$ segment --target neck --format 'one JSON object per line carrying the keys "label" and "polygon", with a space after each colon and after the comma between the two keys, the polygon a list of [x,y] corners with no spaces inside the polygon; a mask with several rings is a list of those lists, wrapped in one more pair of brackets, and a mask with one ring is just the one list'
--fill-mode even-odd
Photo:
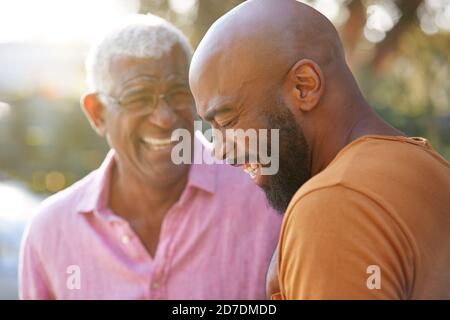
{"label": "neck", "polygon": [[158,219],[164,216],[170,208],[180,197],[186,185],[188,177],[188,171],[172,185],[165,187],[154,185],[147,183],[141,178],[124,170],[120,165],[116,164],[113,168],[111,178],[109,204],[110,208],[117,214],[128,220],[141,218],[152,219]]}
{"label": "neck", "polygon": [[328,124],[323,126],[326,129],[314,139],[311,144],[311,172],[313,176],[326,168],[329,164],[344,147],[354,141],[364,136],[369,135],[404,136],[404,133],[392,127],[379,117],[362,96],[350,99],[354,102],[346,103],[344,108],[337,108],[339,114],[329,118]]}

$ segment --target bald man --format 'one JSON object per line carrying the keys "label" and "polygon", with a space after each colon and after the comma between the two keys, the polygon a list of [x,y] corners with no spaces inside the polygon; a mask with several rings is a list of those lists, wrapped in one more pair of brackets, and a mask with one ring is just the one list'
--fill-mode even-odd
{"label": "bald man", "polygon": [[[307,5],[291,0],[250,0],[240,5],[215,22],[201,42],[193,58],[190,70],[190,83],[200,116],[211,123],[215,129],[279,129],[279,171],[274,175],[262,175],[263,163],[244,163],[244,169],[251,165],[253,179],[265,192],[272,206],[285,214],[277,252],[268,277],[268,293],[273,298],[296,299],[450,299],[450,164],[435,151],[425,139],[408,137],[379,118],[363,97],[345,60],[343,47],[334,26],[324,16]],[[275,151],[274,144],[267,147]]]}

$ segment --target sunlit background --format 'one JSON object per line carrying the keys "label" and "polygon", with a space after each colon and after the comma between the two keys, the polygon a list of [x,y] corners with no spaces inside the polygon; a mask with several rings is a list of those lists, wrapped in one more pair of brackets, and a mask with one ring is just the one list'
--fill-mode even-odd
{"label": "sunlit background", "polygon": [[[80,97],[85,89],[83,61],[90,42],[119,16],[139,12],[150,12],[164,17],[183,29],[195,46],[214,20],[242,1],[228,0],[162,0],[158,1],[118,0],[0,0],[0,298],[13,299],[17,297],[17,254],[23,229],[37,205],[43,198],[68,186],[98,166],[106,153],[107,147],[91,130],[79,106]],[[426,137],[446,159],[450,158],[450,0],[370,0],[364,1],[318,0],[308,2],[328,17],[337,26],[345,45],[348,60],[365,95],[380,114],[391,123],[410,135]]]}

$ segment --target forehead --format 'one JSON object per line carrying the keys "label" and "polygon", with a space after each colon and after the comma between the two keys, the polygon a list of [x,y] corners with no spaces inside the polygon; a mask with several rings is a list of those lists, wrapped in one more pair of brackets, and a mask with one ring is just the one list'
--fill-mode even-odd
{"label": "forehead", "polygon": [[227,110],[227,112],[240,112],[249,107],[253,107],[265,98],[267,91],[267,86],[271,84],[264,80],[265,78],[260,71],[252,65],[243,57],[229,55],[225,57],[209,57],[208,61],[204,61],[200,63],[194,62],[194,66],[190,71],[190,83],[193,94],[196,101],[197,112],[204,120],[211,121],[216,112]]}
{"label": "forehead", "polygon": [[125,56],[118,56],[113,58],[109,68],[113,86],[113,90],[134,79],[144,78],[148,77],[163,81],[175,75],[179,77],[187,79],[188,73],[189,62],[185,52],[178,44],[160,57],[156,58],[145,58]]}
{"label": "forehead", "polygon": [[216,53],[205,58],[201,57],[195,59],[189,73],[190,86],[195,99],[199,115],[203,118],[207,110],[215,106],[226,104],[231,107],[237,103],[242,97],[245,81],[245,74],[241,68],[239,68],[236,61],[231,61],[220,53]]}

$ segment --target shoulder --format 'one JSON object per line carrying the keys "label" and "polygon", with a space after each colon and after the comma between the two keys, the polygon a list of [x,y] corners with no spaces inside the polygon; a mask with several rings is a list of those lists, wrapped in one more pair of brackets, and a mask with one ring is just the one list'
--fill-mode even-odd
{"label": "shoulder", "polygon": [[55,194],[50,196],[43,201],[41,203],[33,214],[28,226],[28,236],[35,237],[49,236],[59,229],[63,228],[63,226],[72,222],[80,206],[83,202],[85,197],[88,192],[88,188],[95,178],[96,170],[87,175],[87,176],[65,189]]}
{"label": "shoulder", "polygon": [[346,186],[355,190],[359,190],[364,193],[379,194],[384,194],[387,186],[393,187],[411,184],[411,176],[420,176],[427,180],[427,176],[444,175],[449,175],[449,165],[443,160],[438,158],[437,154],[426,145],[413,138],[397,137],[367,136],[355,141],[341,150],[333,160],[324,170],[313,177],[300,188],[294,196],[293,200],[300,198],[312,191],[334,186]]}
{"label": "shoulder", "polygon": [[335,248],[340,246],[350,248],[356,252],[362,252],[369,250],[379,250],[376,248],[389,248],[394,243],[410,254],[413,250],[411,240],[403,225],[398,222],[389,211],[376,201],[365,194],[345,186],[335,185],[316,189],[302,195],[291,202],[286,213],[281,232],[281,242],[286,243],[297,244],[302,243],[306,244],[312,239],[320,239],[319,243],[325,246]]}
{"label": "shoulder", "polygon": [[314,224],[320,226],[318,223],[324,222],[323,227],[327,227],[335,229],[346,219],[363,218],[372,211],[377,211],[384,210],[377,203],[366,195],[354,189],[341,185],[338,184],[334,185],[326,185],[298,193],[296,195],[291,202],[286,212],[286,220],[298,224],[307,230],[306,224]]}

